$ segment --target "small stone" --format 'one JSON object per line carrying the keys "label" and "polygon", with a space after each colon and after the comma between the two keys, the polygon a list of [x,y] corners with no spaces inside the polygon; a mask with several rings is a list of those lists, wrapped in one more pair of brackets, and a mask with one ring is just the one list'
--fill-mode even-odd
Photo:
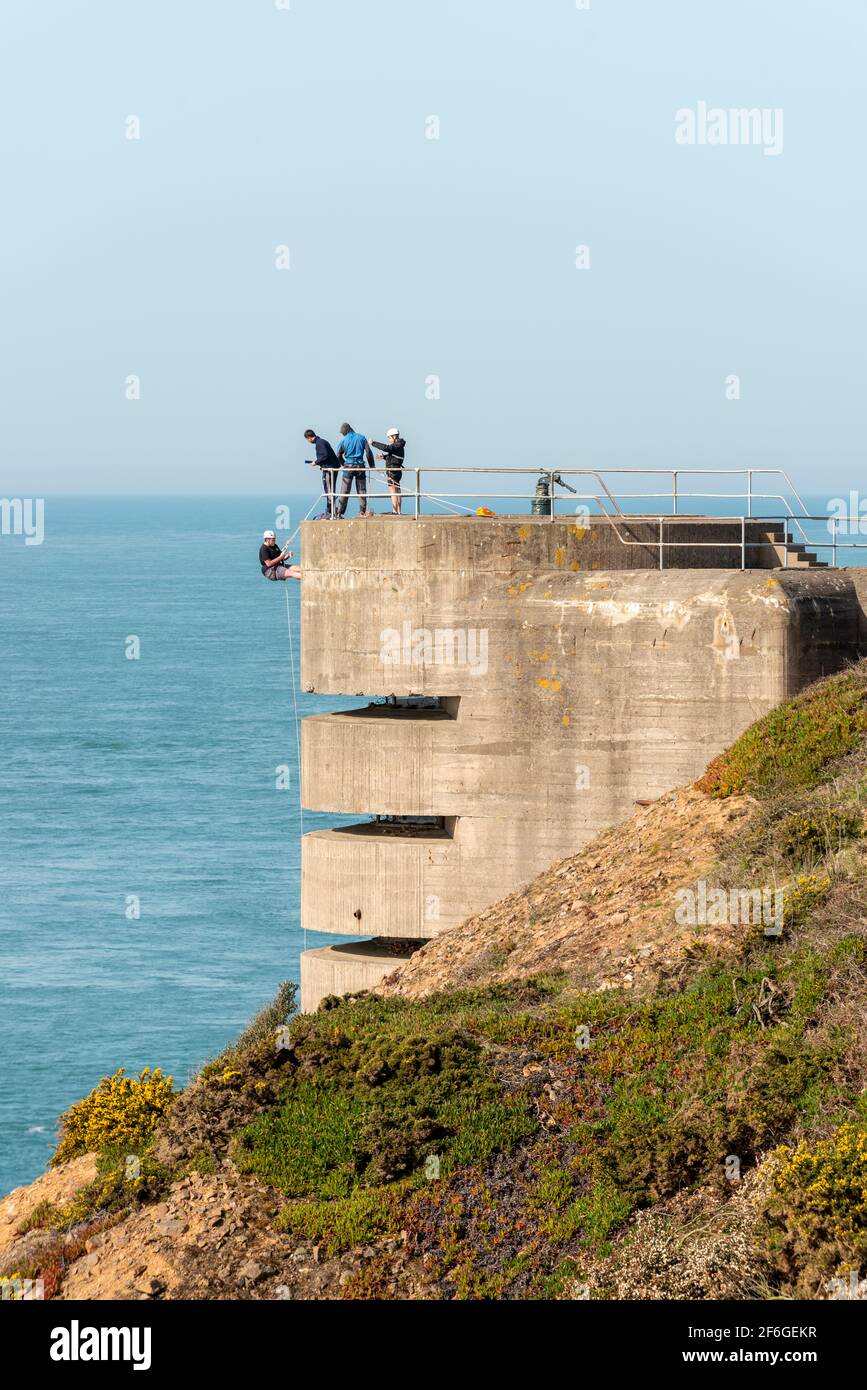
{"label": "small stone", "polygon": [[161,1234],[168,1236],[174,1236],[184,1234],[188,1229],[188,1223],[178,1218],[169,1218],[158,1223],[158,1229]]}
{"label": "small stone", "polygon": [[138,1279],[135,1285],[136,1291],[145,1297],[156,1297],[165,1290],[166,1286],[165,1281],[157,1277]]}
{"label": "small stone", "polygon": [[241,1267],[238,1273],[239,1281],[251,1283],[256,1283],[263,1275],[262,1267],[254,1261],[250,1261]]}

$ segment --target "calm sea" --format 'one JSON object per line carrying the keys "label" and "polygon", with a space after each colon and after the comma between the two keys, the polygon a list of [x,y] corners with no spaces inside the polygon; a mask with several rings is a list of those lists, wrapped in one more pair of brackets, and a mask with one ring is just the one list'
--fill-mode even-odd
{"label": "calm sea", "polygon": [[[20,537],[0,536],[0,737],[0,1003],[4,1040],[0,1085],[0,1193],[37,1175],[49,1157],[57,1115],[111,1069],[160,1065],[180,1079],[223,1047],[287,977],[297,979],[303,936],[299,928],[299,824],[296,741],[284,589],[289,589],[297,666],[299,585],[267,585],[256,562],[263,529],[276,523],[273,498],[118,498],[47,498],[44,544],[26,547]],[[306,697],[303,714],[353,706],[355,700]],[[305,815],[305,828],[342,823],[338,819]],[[289,790],[277,790],[277,769],[289,765]],[[301,519],[310,502],[296,502],[292,516]]]}
{"label": "calm sea", "polygon": [[[0,1087],[0,1193],[35,1177],[49,1158],[57,1116],[109,1071],[159,1065],[183,1081],[198,1064],[221,1049],[286,978],[296,978],[303,942],[298,913],[299,843],[296,737],[284,591],[288,586],[297,665],[299,585],[266,585],[256,564],[261,532],[275,521],[274,500],[259,498],[60,498],[47,499],[44,544],[26,547],[20,537],[0,536],[0,736],[0,1003],[4,1040]],[[351,707],[356,701],[303,696],[301,715]],[[305,815],[305,828],[341,824],[338,819]],[[277,769],[289,766],[289,790],[277,790]],[[298,521],[311,500],[288,500]]]}

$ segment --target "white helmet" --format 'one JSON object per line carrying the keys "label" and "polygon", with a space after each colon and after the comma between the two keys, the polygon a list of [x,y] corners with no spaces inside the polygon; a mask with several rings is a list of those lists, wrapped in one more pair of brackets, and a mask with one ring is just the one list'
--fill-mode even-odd
{"label": "white helmet", "polygon": [[396,428],[392,428],[388,430],[387,435],[388,438],[393,438],[400,437],[400,431]]}
{"label": "white helmet", "polygon": [[265,532],[263,538],[264,541],[272,540],[276,541],[276,535],[274,531],[269,530]]}

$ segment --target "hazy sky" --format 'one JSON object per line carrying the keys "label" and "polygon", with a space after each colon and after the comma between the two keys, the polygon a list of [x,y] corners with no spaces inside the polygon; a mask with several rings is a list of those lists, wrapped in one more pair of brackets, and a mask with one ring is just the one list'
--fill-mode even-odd
{"label": "hazy sky", "polygon": [[[1,0],[2,292],[0,307],[0,492],[27,496],[52,491],[289,491],[306,489],[304,427],[334,438],[343,418],[377,437],[396,424],[408,437],[414,463],[787,466],[806,492],[861,486],[864,454],[865,188],[867,4],[852,0],[589,0],[375,0],[248,0]],[[782,147],[677,143],[675,113],[700,104],[782,110]],[[129,377],[140,378],[140,400],[127,400]]]}

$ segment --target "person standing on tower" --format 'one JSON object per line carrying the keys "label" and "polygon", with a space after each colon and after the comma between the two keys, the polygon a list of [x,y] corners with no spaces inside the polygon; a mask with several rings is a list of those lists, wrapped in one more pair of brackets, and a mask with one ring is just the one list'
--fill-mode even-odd
{"label": "person standing on tower", "polygon": [[340,430],[342,441],[338,450],[338,457],[344,464],[343,478],[337,516],[341,518],[345,515],[354,480],[359,497],[359,516],[368,516],[368,503],[365,461],[371,469],[375,467],[374,457],[369,443],[366,437],[354,431],[350,424],[344,423]]}

